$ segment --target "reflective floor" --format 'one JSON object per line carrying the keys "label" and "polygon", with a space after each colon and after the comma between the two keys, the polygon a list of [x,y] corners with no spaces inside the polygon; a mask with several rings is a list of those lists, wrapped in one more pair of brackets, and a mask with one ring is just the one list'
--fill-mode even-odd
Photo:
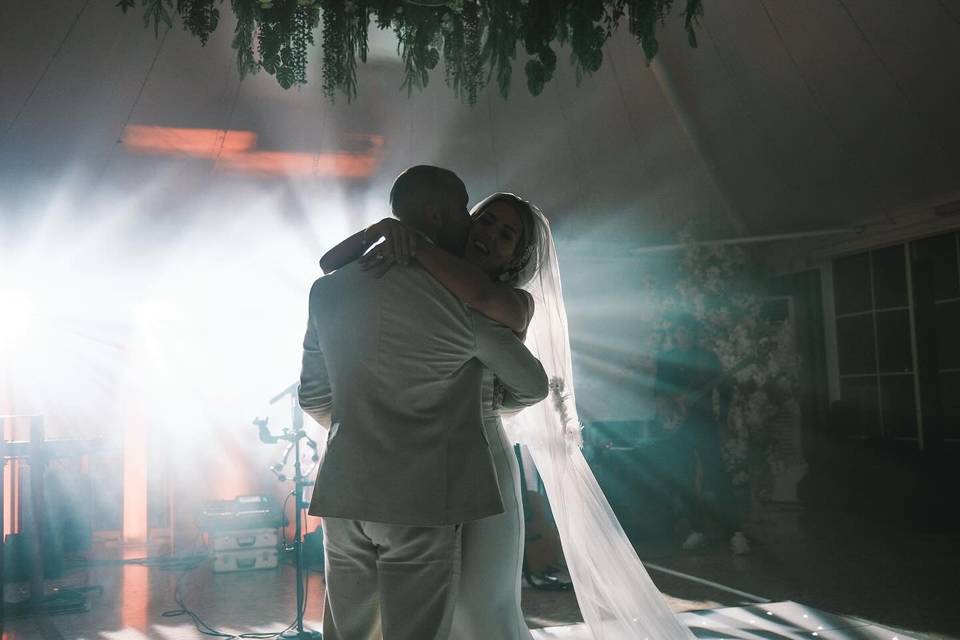
{"label": "reflective floor", "polygon": [[[670,605],[699,638],[775,639],[786,638],[960,640],[960,608],[956,607],[960,569],[960,553],[955,535],[911,532],[902,527],[839,514],[810,515],[788,510],[772,510],[756,521],[750,531],[755,553],[744,558],[731,555],[721,540],[695,553],[678,552],[676,541],[643,542],[638,549],[647,563],[704,579],[709,585],[652,570],[651,575]],[[293,620],[296,599],[293,567],[285,564],[276,569],[214,574],[208,561],[190,572],[165,563],[136,563],[136,558],[152,556],[146,549],[99,546],[92,561],[67,573],[57,584],[69,587],[103,587],[89,594],[89,611],[7,620],[2,623],[2,640],[138,640],[142,639],[195,640],[202,637],[189,617],[163,615],[181,608],[174,597],[179,580],[183,603],[213,628],[226,633],[279,632]],[[523,589],[523,604],[528,623],[540,638],[586,638],[574,593]],[[324,586],[320,573],[309,574],[306,619],[309,626],[320,627]],[[730,589],[757,594],[775,602],[756,606]],[[18,596],[8,588],[8,599]]]}
{"label": "reflective floor", "polygon": [[[913,640],[913,637],[898,631],[882,627],[861,619],[833,615],[798,603],[786,601],[753,606],[725,608],[686,612],[678,615],[684,624],[693,631],[697,638],[723,640],[789,639],[866,640]],[[566,640],[595,640],[582,624],[551,627],[534,631],[537,640],[561,639]],[[615,634],[609,640],[621,640]]]}
{"label": "reflective floor", "polygon": [[[144,639],[195,640],[204,637],[186,616],[163,618],[163,611],[177,609],[173,599],[176,576],[159,574],[157,569],[128,565],[120,571],[120,585],[103,584],[108,591],[119,585],[120,600],[111,602],[109,597],[93,598],[90,612],[8,621],[2,640],[50,640],[69,639],[140,640]],[[874,624],[862,619],[831,614],[798,603],[786,601],[759,605],[696,610],[678,613],[680,619],[699,638],[740,640],[820,638],[828,640],[912,640],[920,637]],[[227,634],[280,632],[294,616],[292,610],[282,612],[280,604],[296,602],[292,589],[285,587],[283,578],[293,578],[292,568],[214,576],[204,569],[197,570],[191,580],[184,582],[184,602],[214,628]],[[581,623],[534,629],[536,640],[595,640]],[[320,628],[320,604],[323,587],[318,575],[312,575],[305,623],[308,628]],[[603,640],[633,640],[614,633],[604,633]],[[543,592],[525,593],[527,600],[542,600]],[[108,572],[93,572],[90,578],[103,579]],[[563,598],[569,594],[552,594]]]}

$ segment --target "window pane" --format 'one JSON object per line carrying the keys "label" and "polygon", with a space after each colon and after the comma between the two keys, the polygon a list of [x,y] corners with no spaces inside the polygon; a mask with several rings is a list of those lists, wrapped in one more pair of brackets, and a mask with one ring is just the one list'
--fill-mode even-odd
{"label": "window pane", "polygon": [[871,373],[876,372],[876,356],[875,352],[873,318],[872,314],[837,319],[839,367],[840,375]]}
{"label": "window pane", "polygon": [[766,321],[773,323],[781,323],[787,321],[790,315],[790,299],[785,297],[783,298],[773,298],[764,300],[760,309],[760,316]]}
{"label": "window pane", "polygon": [[842,399],[850,408],[849,424],[843,427],[847,435],[854,436],[880,437],[879,414],[879,401],[877,383],[877,378],[872,376],[863,378],[850,378],[841,380],[841,389]]}
{"label": "window pane", "polygon": [[871,291],[869,253],[864,253],[835,260],[833,267],[835,305],[837,314],[844,314],[870,310],[872,306],[872,295]]}
{"label": "window pane", "polygon": [[960,438],[960,373],[941,373],[939,376],[940,396],[943,424],[943,434],[945,438]]}
{"label": "window pane", "polygon": [[917,437],[914,382],[912,374],[908,376],[886,376],[880,378],[884,429],[884,436],[889,437]]}
{"label": "window pane", "polygon": [[947,234],[917,241],[913,245],[914,256],[919,260],[929,261],[933,263],[934,291],[935,299],[940,300],[960,297],[960,274],[957,257],[956,234]]}
{"label": "window pane", "polygon": [[936,305],[936,321],[938,364],[940,369],[947,369],[960,368],[960,300]]}
{"label": "window pane", "polygon": [[908,306],[908,297],[906,279],[905,250],[903,245],[897,245],[873,252],[873,283],[875,290],[875,308],[879,309]]}
{"label": "window pane", "polygon": [[877,346],[879,358],[879,371],[887,373],[899,373],[912,371],[913,367],[910,333],[909,312],[905,310],[878,312],[876,316],[877,334]]}

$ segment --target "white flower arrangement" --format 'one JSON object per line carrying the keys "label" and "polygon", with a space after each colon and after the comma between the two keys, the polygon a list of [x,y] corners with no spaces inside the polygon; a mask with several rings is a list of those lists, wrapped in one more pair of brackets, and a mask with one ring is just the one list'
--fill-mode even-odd
{"label": "white flower arrangement", "polygon": [[731,371],[732,398],[723,431],[723,454],[735,486],[750,487],[762,497],[772,488],[771,470],[777,465],[777,442],[771,419],[789,406],[796,391],[799,359],[794,350],[791,338],[793,329],[788,322],[769,321],[762,313],[765,301],[760,284],[754,279],[750,253],[740,247],[698,245],[690,232],[684,232],[679,239],[685,246],[680,258],[676,283],[655,293],[655,284],[649,283],[652,333],[655,339],[643,341],[645,348],[666,349],[670,345],[671,317],[678,312],[690,313],[700,321],[702,345],[716,354],[724,370]]}

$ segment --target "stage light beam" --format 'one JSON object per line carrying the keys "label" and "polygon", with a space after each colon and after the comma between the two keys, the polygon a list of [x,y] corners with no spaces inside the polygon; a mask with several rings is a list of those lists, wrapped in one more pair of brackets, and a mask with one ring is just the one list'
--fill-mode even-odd
{"label": "stage light beam", "polygon": [[48,322],[41,303],[36,296],[19,287],[0,287],[0,305],[3,310],[0,314],[0,356],[9,364],[15,364],[18,357],[33,344],[44,339],[47,329]]}

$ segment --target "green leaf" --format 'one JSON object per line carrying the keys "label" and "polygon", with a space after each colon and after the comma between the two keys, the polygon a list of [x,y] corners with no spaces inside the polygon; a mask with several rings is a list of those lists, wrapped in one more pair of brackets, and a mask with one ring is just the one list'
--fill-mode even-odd
{"label": "green leaf", "polygon": [[277,69],[276,76],[278,81],[282,88],[287,89],[291,88],[293,86],[295,79],[295,74],[292,67],[284,66]]}
{"label": "green leaf", "polygon": [[530,93],[534,96],[539,96],[542,92],[546,84],[541,80],[528,76],[527,86]]}
{"label": "green leaf", "polygon": [[551,73],[556,69],[557,57],[554,51],[548,47],[544,51],[540,52],[539,57],[540,61],[548,72]]}
{"label": "green leaf", "polygon": [[652,36],[648,36],[641,39],[641,46],[648,63],[654,59],[659,49],[659,44],[656,38]]}
{"label": "green leaf", "polygon": [[440,53],[438,49],[431,47],[428,51],[425,58],[424,64],[426,68],[431,70],[434,69],[440,60]]}
{"label": "green leaf", "polygon": [[525,68],[525,72],[528,78],[536,78],[542,80],[545,75],[545,70],[544,65],[534,58],[527,61]]}
{"label": "green leaf", "polygon": [[684,14],[684,25],[688,35],[688,42],[690,47],[697,48],[698,44],[696,34],[696,30],[699,25],[699,19],[704,15],[704,10],[702,0],[687,0],[687,5]]}

